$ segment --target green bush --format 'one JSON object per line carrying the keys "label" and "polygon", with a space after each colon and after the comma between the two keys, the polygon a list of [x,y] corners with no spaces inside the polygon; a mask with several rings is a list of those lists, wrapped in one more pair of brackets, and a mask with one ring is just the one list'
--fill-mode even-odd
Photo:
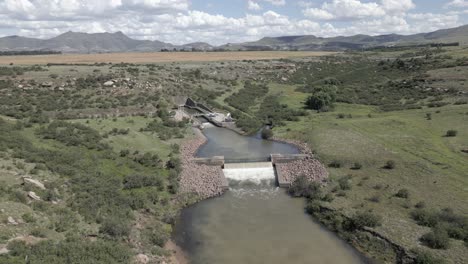
{"label": "green bush", "polygon": [[360,170],[362,168],[362,164],[358,162],[355,162],[351,168],[351,169],[356,170]]}
{"label": "green bush", "polygon": [[405,199],[409,198],[409,190],[405,189],[401,189],[394,195],[397,197],[401,198],[405,198]]}
{"label": "green bush", "polygon": [[425,251],[419,250],[412,250],[412,253],[416,255],[415,258],[414,264],[442,264],[446,263],[445,260],[435,257],[429,253]]}
{"label": "green bush", "polygon": [[444,229],[440,228],[434,228],[433,230],[428,233],[424,234],[420,239],[425,245],[431,248],[436,249],[448,249],[450,244],[449,237],[447,233]]}
{"label": "green bush", "polygon": [[306,206],[306,212],[312,215],[314,215],[316,213],[320,212],[320,202],[317,200],[308,200]]}
{"label": "green bush", "polygon": [[445,136],[448,137],[456,137],[458,133],[458,131],[456,130],[449,130],[447,131]]}
{"label": "green bush", "polygon": [[273,132],[272,130],[268,128],[264,128],[263,130],[262,128],[261,135],[262,139],[268,140],[269,139],[273,137]]}
{"label": "green bush", "polygon": [[337,160],[333,160],[328,166],[332,168],[340,168],[341,166],[341,162]]}
{"label": "green bush", "polygon": [[343,177],[338,180],[339,188],[342,190],[350,190],[352,186],[351,185],[351,177],[349,176],[345,176]]}
{"label": "green bush", "polygon": [[390,170],[395,168],[396,166],[396,162],[392,160],[388,160],[385,165],[384,167],[385,169],[389,169]]}
{"label": "green bush", "polygon": [[321,197],[321,187],[320,183],[313,181],[308,180],[304,175],[300,175],[302,176],[297,177],[293,183],[291,185],[288,190],[289,194],[295,197],[305,197],[311,199],[320,199]]}
{"label": "green bush", "polygon": [[416,209],[411,212],[411,217],[420,225],[424,226],[433,227],[437,225],[439,220],[436,213],[434,212],[423,209]]}
{"label": "green bush", "polygon": [[117,238],[122,238],[128,236],[130,233],[130,227],[129,222],[125,220],[112,217],[105,218],[99,230],[101,233],[106,234],[112,237]]}
{"label": "green bush", "polygon": [[364,212],[358,212],[354,214],[351,218],[346,221],[345,226],[346,230],[352,231],[353,230],[360,229],[364,227],[376,227],[381,225],[382,223],[382,218],[379,216],[367,211],[362,211]]}

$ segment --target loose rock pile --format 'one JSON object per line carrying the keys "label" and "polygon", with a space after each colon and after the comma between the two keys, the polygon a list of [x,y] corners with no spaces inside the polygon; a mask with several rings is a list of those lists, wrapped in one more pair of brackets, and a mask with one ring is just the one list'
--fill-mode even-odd
{"label": "loose rock pile", "polygon": [[191,140],[184,143],[181,147],[182,172],[180,176],[180,190],[184,193],[195,193],[200,196],[201,199],[204,199],[221,195],[224,191],[223,185],[224,181],[223,173],[221,167],[217,166],[211,166],[202,164],[198,164],[193,161],[193,158],[198,148],[206,142],[206,138],[202,137],[198,137],[197,139]]}
{"label": "loose rock pile", "polygon": [[278,175],[282,175],[283,179],[290,183],[294,182],[297,177],[303,175],[308,179],[312,181],[319,181],[324,182],[328,177],[328,172],[323,164],[319,160],[315,159],[312,151],[307,144],[300,141],[287,139],[274,138],[273,140],[280,142],[283,142],[294,145],[298,148],[302,154],[307,154],[309,157],[302,159],[289,162],[281,163],[276,163],[275,165]]}
{"label": "loose rock pile", "polygon": [[282,176],[284,180],[291,183],[294,182],[297,177],[304,175],[308,179],[312,181],[318,181],[322,182],[326,180],[328,176],[328,173],[324,165],[314,158],[309,157],[304,159],[281,163],[275,163],[276,169],[278,174]]}

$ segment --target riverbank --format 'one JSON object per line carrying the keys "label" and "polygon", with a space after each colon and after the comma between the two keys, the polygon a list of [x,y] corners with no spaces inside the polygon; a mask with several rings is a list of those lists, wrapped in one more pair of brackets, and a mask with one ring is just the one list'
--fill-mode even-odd
{"label": "riverbank", "polygon": [[200,130],[194,128],[194,130],[196,137],[183,143],[180,148],[180,157],[182,165],[182,171],[180,175],[180,192],[184,194],[194,194],[197,196],[196,200],[201,200],[218,196],[224,193],[225,189],[225,185],[222,168],[218,166],[212,166],[195,163],[194,160],[195,155],[198,149],[207,142],[206,137],[202,134]]}

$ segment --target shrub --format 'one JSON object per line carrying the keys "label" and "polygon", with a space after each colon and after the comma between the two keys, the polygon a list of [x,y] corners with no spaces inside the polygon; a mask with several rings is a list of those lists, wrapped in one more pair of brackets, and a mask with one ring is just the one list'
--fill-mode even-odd
{"label": "shrub", "polygon": [[262,128],[261,135],[262,139],[266,139],[267,140],[273,137],[273,132],[272,130],[268,128],[264,128],[263,130]]}
{"label": "shrub", "polygon": [[395,195],[396,197],[403,198],[409,198],[409,191],[406,189],[400,189]]}
{"label": "shrub", "polygon": [[332,202],[334,199],[334,195],[332,193],[328,193],[326,194],[322,197],[322,201],[328,202]]}
{"label": "shrub", "polygon": [[152,175],[128,175],[124,177],[123,181],[124,189],[129,189],[146,187],[153,186],[161,186],[163,183],[162,179],[156,176]]}
{"label": "shrub", "polygon": [[22,219],[27,223],[34,223],[36,220],[32,214],[30,213],[25,213],[22,215]]}
{"label": "shrub", "polygon": [[288,190],[289,194],[295,197],[305,197],[311,199],[317,199],[321,198],[321,188],[320,183],[308,180],[304,175],[302,175],[296,178],[296,179],[291,185]]}
{"label": "shrub", "polygon": [[356,170],[358,170],[362,168],[362,164],[358,163],[360,162],[355,162],[353,166],[352,168],[351,166],[351,169]]}
{"label": "shrub", "polygon": [[312,215],[318,212],[320,212],[320,202],[316,200],[309,200],[306,205],[306,212]]}
{"label": "shrub", "polygon": [[341,166],[341,162],[337,160],[333,160],[329,165],[329,167],[336,168],[340,168]]}
{"label": "shrub", "polygon": [[381,225],[382,219],[381,217],[372,213],[372,212],[365,211],[363,212],[357,212],[354,216],[347,220],[345,224],[345,228],[350,231],[363,228],[364,227],[376,227]]}
{"label": "shrub", "polygon": [[432,227],[436,226],[438,222],[438,218],[436,214],[427,210],[423,209],[416,209],[411,212],[411,216],[418,224],[419,225],[425,226]]}
{"label": "shrub", "polygon": [[350,178],[349,176],[345,176],[345,177],[340,178],[338,181],[339,186],[341,190],[350,190],[351,188]]}
{"label": "shrub", "polygon": [[458,133],[458,131],[456,130],[449,130],[447,131],[445,136],[448,137],[456,137]]}
{"label": "shrub", "polygon": [[396,165],[395,161],[391,160],[388,160],[385,165],[384,168],[386,169],[390,169],[388,170],[394,169]]}
{"label": "shrub", "polygon": [[424,201],[422,201],[418,202],[416,205],[415,203],[415,208],[421,209],[426,207],[426,205]]}
{"label": "shrub", "polygon": [[438,258],[435,257],[429,253],[425,251],[419,250],[412,250],[412,252],[416,255],[415,257],[414,264],[441,264],[446,263],[445,260]]}
{"label": "shrub", "polygon": [[427,233],[420,238],[421,242],[422,242],[427,246],[434,249],[448,249],[449,247],[449,237],[447,233],[444,229],[440,228],[436,228],[431,231],[431,232]]}
{"label": "shrub", "polygon": [[375,195],[371,197],[370,196],[369,201],[373,202],[378,203],[382,200],[381,199],[379,195]]}
{"label": "shrub", "polygon": [[119,238],[127,236],[130,234],[130,230],[129,223],[126,221],[117,218],[107,217],[103,222],[99,230],[100,232],[108,235],[112,237]]}

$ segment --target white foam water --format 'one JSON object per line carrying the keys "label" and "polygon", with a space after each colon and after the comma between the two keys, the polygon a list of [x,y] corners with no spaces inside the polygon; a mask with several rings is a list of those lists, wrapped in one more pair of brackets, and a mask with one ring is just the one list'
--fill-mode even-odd
{"label": "white foam water", "polygon": [[264,181],[275,179],[275,174],[274,169],[271,165],[270,167],[250,168],[233,168],[223,169],[224,174],[227,179],[237,181],[248,181],[253,183],[260,184]]}

